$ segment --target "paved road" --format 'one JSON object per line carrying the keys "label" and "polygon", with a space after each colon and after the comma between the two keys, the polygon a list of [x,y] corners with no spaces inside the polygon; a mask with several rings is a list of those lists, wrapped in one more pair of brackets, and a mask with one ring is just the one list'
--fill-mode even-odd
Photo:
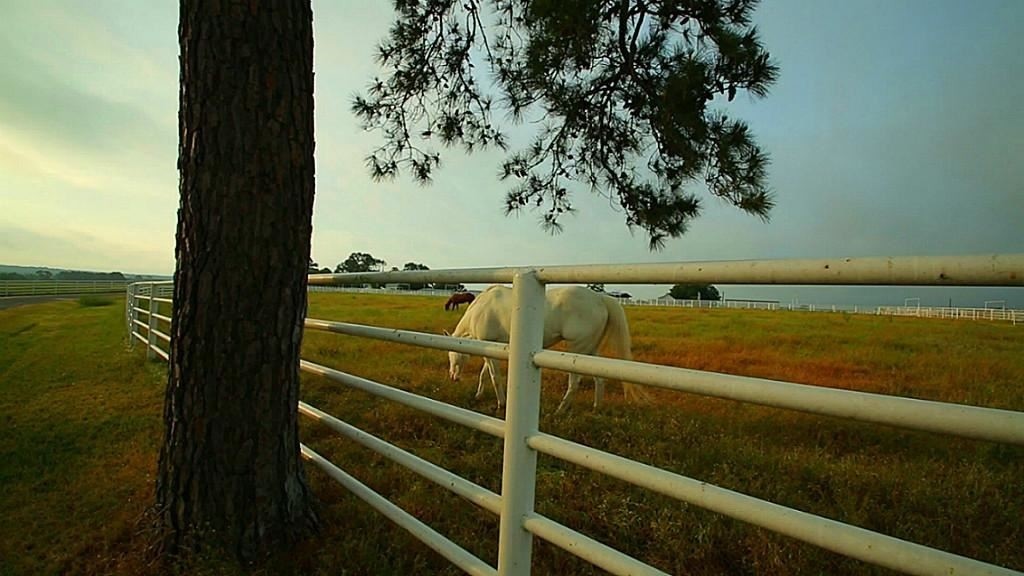
{"label": "paved road", "polygon": [[7,297],[0,297],[0,310],[23,305],[39,303],[57,300],[77,300],[80,295],[65,295],[60,295],[19,296]]}

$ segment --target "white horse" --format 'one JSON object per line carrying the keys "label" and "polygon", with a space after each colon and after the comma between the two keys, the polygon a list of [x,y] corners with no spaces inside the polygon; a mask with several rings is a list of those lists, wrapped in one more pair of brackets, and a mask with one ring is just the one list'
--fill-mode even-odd
{"label": "white horse", "polygon": [[[543,347],[548,348],[562,341],[566,341],[568,352],[593,355],[603,343],[608,356],[631,360],[631,340],[627,320],[622,306],[616,299],[581,286],[547,289]],[[469,307],[451,335],[459,337],[502,342],[509,342],[511,315],[514,305],[511,287],[491,286],[481,293]],[[484,357],[484,365],[480,373],[476,398],[483,395],[484,375],[489,371],[499,410],[505,403],[504,383],[493,359]],[[582,378],[579,374],[570,373],[566,392],[555,413],[560,413],[567,407]],[[451,351],[449,355],[450,366],[449,375],[453,381],[459,380],[467,355]],[[647,399],[644,391],[636,385],[623,382],[626,399]],[[599,407],[604,391],[604,379],[595,378],[594,408]]]}

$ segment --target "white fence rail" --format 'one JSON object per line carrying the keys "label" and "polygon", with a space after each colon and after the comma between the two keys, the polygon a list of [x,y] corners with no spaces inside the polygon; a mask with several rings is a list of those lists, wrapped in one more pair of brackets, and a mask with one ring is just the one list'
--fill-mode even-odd
{"label": "white fence rail", "polygon": [[879,306],[875,312],[880,315],[906,316],[928,318],[985,320],[1000,321],[1009,321],[1016,325],[1024,322],[1024,310],[997,308],[968,308],[944,307],[895,306]]}
{"label": "white fence rail", "polygon": [[[301,402],[299,411],[500,517],[498,568],[493,568],[444,537],[303,445],[303,456],[468,574],[529,575],[533,538],[541,538],[614,574],[664,574],[655,569],[535,512],[536,457],[540,452],[645,488],[870,563],[911,574],[1023,574],[1013,570],[916,544],[748,496],[539,432],[539,369],[550,368],[603,377],[617,377],[640,384],[914,429],[1024,446],[1024,413],[833,389],[541,350],[545,284],[554,283],[671,283],[694,282],[773,284],[859,284],[1024,286],[1024,254],[976,257],[767,261],[447,270],[309,276],[311,286],[393,282],[512,283],[516,303],[509,344],[475,341],[401,330],[312,319],[306,320],[306,328],[509,360],[508,399],[504,421],[303,360],[302,370],[504,439],[502,490],[500,496]],[[127,306],[131,336],[146,343],[151,356],[167,357],[160,344],[165,335],[157,327],[170,319],[157,313],[155,305],[166,301],[167,283],[149,283],[130,286]]]}
{"label": "white fence rail", "polygon": [[36,280],[0,280],[0,297],[43,295],[68,294],[117,293],[126,289],[127,282],[123,280],[104,281],[106,280],[89,281]]}

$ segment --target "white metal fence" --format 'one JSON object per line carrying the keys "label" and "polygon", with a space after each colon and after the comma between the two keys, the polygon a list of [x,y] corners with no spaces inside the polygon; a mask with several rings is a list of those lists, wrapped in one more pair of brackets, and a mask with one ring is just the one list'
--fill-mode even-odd
{"label": "white metal fence", "polygon": [[136,282],[127,286],[126,309],[126,321],[131,345],[138,339],[146,344],[147,356],[152,359],[158,356],[165,361],[169,360],[170,331],[171,317],[161,313],[161,304],[172,305],[173,282],[169,281]]}
{"label": "white metal fence", "polygon": [[65,294],[112,293],[120,292],[126,289],[127,282],[123,280],[103,281],[80,281],[46,280],[0,280],[0,297]]}
{"label": "white metal fence", "polygon": [[1009,321],[1016,325],[1024,322],[1024,310],[996,308],[968,308],[946,307],[896,306],[882,306],[877,308],[876,314],[882,315],[905,316],[928,318]]}
{"label": "white metal fence", "polygon": [[[945,552],[765,501],[540,432],[538,428],[541,368],[623,380],[655,387],[899,427],[1024,446],[1024,413],[850,391],[543,350],[541,346],[545,285],[561,283],[684,283],[956,285],[1024,286],[1024,254],[978,257],[765,261],[467,269],[309,276],[311,285],[399,282],[512,283],[516,302],[509,344],[460,339],[416,332],[308,318],[305,328],[509,360],[507,416],[503,421],[303,360],[300,369],[505,440],[501,494],[494,493],[300,401],[299,412],[435,482],[500,518],[498,568],[488,565],[303,445],[303,457],[469,574],[529,575],[533,538],[541,538],[612,573],[652,575],[664,573],[535,512],[536,455],[542,453],[853,558],[911,574],[1023,574],[1016,571]],[[170,319],[155,312],[155,304],[169,301],[161,293],[167,285],[150,283],[129,287],[128,309],[133,338],[146,342],[152,354],[167,358],[158,341],[168,339],[156,326]]]}

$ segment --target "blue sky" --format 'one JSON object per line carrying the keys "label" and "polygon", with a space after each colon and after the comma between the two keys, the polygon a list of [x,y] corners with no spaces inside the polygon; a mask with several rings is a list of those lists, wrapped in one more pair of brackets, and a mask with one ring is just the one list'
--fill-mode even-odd
{"label": "blue sky", "polygon": [[[434,268],[528,264],[905,255],[931,255],[1024,252],[1024,42],[1018,24],[1024,21],[1024,2],[985,0],[977,2],[767,1],[754,16],[766,45],[781,67],[780,79],[766,99],[738,98],[731,111],[747,120],[773,161],[769,178],[778,202],[768,224],[712,199],[687,235],[650,254],[643,234],[632,235],[606,200],[581,193],[574,198],[579,211],[556,237],[541,231],[534,214],[505,218],[501,210],[505,186],[496,179],[501,154],[448,152],[433,185],[424,188],[405,178],[382,184],[371,182],[362,160],[379,138],[361,131],[349,110],[350,99],[377,73],[370,54],[391,20],[390,2],[332,2],[314,1],[316,89],[317,187],[312,255],[323,265],[334,266],[353,251],[369,252],[395,265],[417,260]],[[39,1],[5,3],[0,33],[0,263],[150,273],[172,273],[177,202],[177,7],[175,2]],[[834,291],[782,288],[768,292],[735,286],[726,295],[843,303],[921,295],[942,304],[950,297],[965,305],[1004,295],[1024,306],[1021,291]],[[650,295],[664,290],[652,288],[633,291]]]}

